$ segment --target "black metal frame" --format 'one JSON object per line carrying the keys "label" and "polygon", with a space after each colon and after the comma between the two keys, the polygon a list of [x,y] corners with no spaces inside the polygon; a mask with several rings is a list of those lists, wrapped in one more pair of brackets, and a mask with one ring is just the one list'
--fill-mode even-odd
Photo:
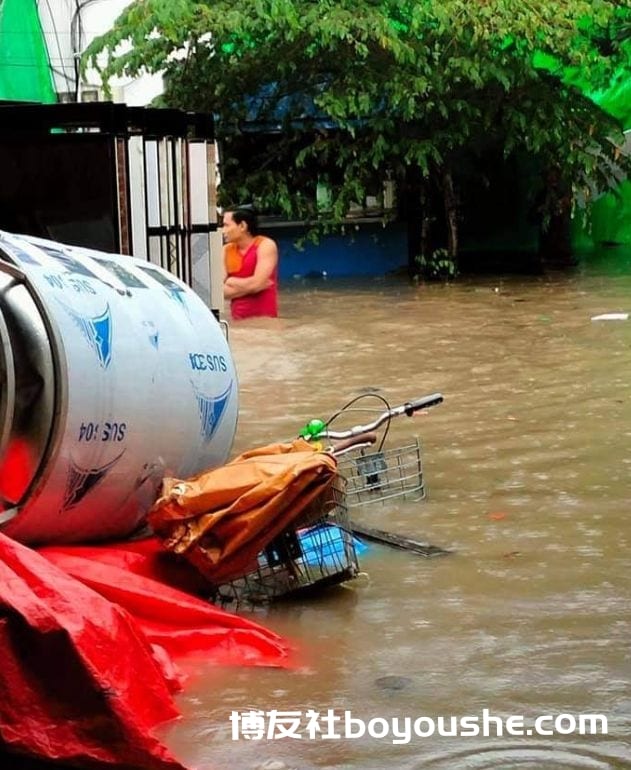
{"label": "black metal frame", "polygon": [[212,114],[188,112],[176,109],[167,109],[148,107],[136,107],[110,102],[97,102],[42,104],[20,102],[0,101],[0,135],[28,131],[39,133],[57,129],[67,130],[92,129],[118,136],[128,136],[134,134],[157,137],[170,136],[214,140],[215,136]]}
{"label": "black metal frame", "polygon": [[[118,244],[118,250],[124,253],[132,253],[131,238],[125,236],[132,231],[130,196],[130,179],[128,141],[131,136],[142,136],[145,141],[171,139],[215,141],[213,115],[179,110],[148,107],[136,107],[110,102],[98,102],[43,104],[0,101],[0,140],[19,137],[22,142],[54,141],[54,135],[62,134],[67,141],[68,135],[76,135],[78,141],[86,134],[98,133],[111,139],[112,175],[112,188],[117,195],[116,208],[119,212],[118,220],[112,223]],[[180,198],[174,200],[175,216],[173,223],[149,227],[147,198],[145,195],[146,247],[149,256],[149,237],[161,237],[161,264],[188,284],[192,286],[191,233],[210,233],[217,230],[217,224],[209,221],[207,225],[191,224],[190,219],[190,203],[183,206],[185,221],[179,221]],[[186,182],[181,190],[175,175],[177,147],[174,142],[168,150],[171,154],[172,178],[170,183],[177,196],[190,195],[190,185]],[[124,143],[124,191],[120,186],[118,157],[121,139]],[[120,205],[123,195],[126,203],[121,213]],[[187,146],[182,160],[189,158]]]}

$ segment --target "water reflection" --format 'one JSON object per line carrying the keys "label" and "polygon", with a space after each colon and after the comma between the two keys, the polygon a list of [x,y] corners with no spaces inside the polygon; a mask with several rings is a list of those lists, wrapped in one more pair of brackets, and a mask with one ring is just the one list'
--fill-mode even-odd
{"label": "water reflection", "polygon": [[[627,275],[488,280],[419,288],[379,280],[362,285],[325,283],[284,289],[281,320],[252,320],[231,328],[231,341],[240,377],[241,413],[235,450],[293,436],[312,417],[326,417],[357,394],[373,389],[394,403],[440,390],[446,402],[425,415],[393,422],[388,440],[394,447],[416,434],[422,436],[428,500],[377,507],[362,512],[363,523],[454,549],[454,554],[437,560],[373,545],[361,562],[367,578],[315,601],[281,605],[255,616],[300,644],[303,666],[295,671],[202,669],[180,701],[186,718],[167,729],[167,741],[177,754],[202,770],[228,766],[235,770],[265,767],[309,768],[473,768],[629,768],[631,712],[631,609],[628,505],[631,489],[631,322],[591,322],[598,313],[630,310],[631,280]],[[462,738],[434,736],[395,746],[386,740],[308,741],[231,741],[228,712],[250,708],[290,710],[348,709],[362,719],[479,714],[484,707],[499,715],[604,713],[610,719],[608,736]],[[383,681],[406,682],[402,687],[383,687]]]}

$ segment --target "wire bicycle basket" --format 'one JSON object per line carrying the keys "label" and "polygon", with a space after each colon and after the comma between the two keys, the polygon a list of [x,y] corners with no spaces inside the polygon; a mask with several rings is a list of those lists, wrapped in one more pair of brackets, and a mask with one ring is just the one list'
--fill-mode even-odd
{"label": "wire bicycle basket", "polygon": [[426,490],[424,484],[421,445],[419,439],[415,437],[409,444],[395,448],[382,449],[378,451],[362,449],[343,455],[338,462],[338,470],[347,479],[347,506],[350,508],[389,501],[399,497],[417,502],[426,498]]}
{"label": "wire bicycle basket", "polygon": [[[394,448],[384,448],[391,420],[402,415],[410,417],[420,410],[440,404],[443,400],[442,394],[436,393],[406,402],[392,409],[386,399],[374,393],[368,393],[353,398],[325,422],[319,419],[313,419],[304,426],[300,434],[306,441],[329,439],[338,442],[329,449],[338,459],[338,471],[347,478],[347,504],[350,508],[402,498],[420,501],[426,497],[420,442],[415,436],[408,444]],[[387,408],[369,423],[342,430],[331,430],[331,423],[342,415],[365,410],[353,406],[365,398],[375,398]],[[376,443],[377,435],[373,432],[385,423],[385,427],[378,450],[364,448],[369,444]]]}
{"label": "wire bicycle basket", "polygon": [[213,601],[223,606],[245,602],[252,604],[263,603],[286,597],[290,597],[350,580],[358,574],[359,566],[346,501],[346,480],[338,474],[327,489],[306,508],[294,523],[259,553],[256,561],[245,575],[215,587]]}

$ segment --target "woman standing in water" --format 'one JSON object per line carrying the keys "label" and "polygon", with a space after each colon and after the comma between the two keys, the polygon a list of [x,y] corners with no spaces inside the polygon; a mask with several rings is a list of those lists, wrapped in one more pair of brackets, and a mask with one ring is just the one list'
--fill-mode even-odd
{"label": "woman standing in water", "polygon": [[232,319],[240,319],[259,316],[278,317],[277,282],[278,251],[276,243],[272,239],[258,234],[257,218],[254,212],[248,209],[235,208],[225,211],[223,218],[223,229],[224,245],[223,254],[225,274],[224,287],[224,298],[230,300]]}

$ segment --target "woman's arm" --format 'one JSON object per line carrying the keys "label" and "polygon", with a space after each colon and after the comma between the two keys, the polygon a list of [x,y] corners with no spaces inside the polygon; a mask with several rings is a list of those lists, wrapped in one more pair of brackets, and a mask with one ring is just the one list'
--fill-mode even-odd
{"label": "woman's arm", "polygon": [[278,263],[278,250],[274,241],[266,237],[257,247],[257,261],[255,270],[252,276],[241,278],[228,276],[224,282],[224,297],[230,299],[260,292],[273,284],[272,275]]}

